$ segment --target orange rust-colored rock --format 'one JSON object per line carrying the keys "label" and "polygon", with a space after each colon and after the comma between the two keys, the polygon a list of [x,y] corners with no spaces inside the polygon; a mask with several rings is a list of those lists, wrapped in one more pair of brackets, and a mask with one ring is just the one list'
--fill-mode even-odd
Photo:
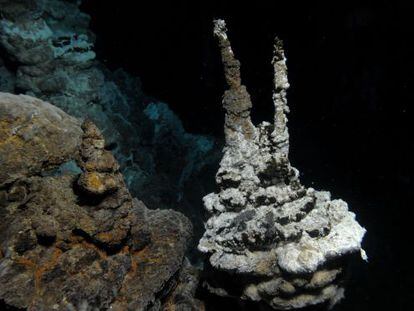
{"label": "orange rust-colored rock", "polygon": [[26,96],[17,96],[0,93],[0,232],[0,300],[8,306],[33,310],[77,310],[81,309],[144,310],[151,305],[160,305],[182,281],[179,277],[183,265],[186,248],[191,236],[191,224],[182,214],[168,210],[148,210],[142,202],[132,198],[125,184],[118,165],[110,152],[104,149],[105,143],[99,130],[93,123],[86,121],[82,124],[48,103]]}
{"label": "orange rust-colored rock", "polygon": [[79,179],[78,184],[86,191],[92,194],[101,195],[113,191],[117,190],[118,186],[118,183],[114,176],[110,174],[95,172],[84,172]]}

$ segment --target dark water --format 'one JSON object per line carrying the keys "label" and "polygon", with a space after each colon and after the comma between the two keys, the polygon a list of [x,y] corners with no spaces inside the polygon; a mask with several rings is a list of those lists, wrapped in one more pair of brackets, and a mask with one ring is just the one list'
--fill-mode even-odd
{"label": "dark water", "polygon": [[[304,3],[297,1],[255,1],[244,4],[221,1],[117,1],[86,0],[82,8],[92,16],[92,27],[97,35],[98,58],[106,60],[106,65],[113,68],[122,67],[141,78],[146,93],[167,102],[179,114],[189,132],[206,133],[222,137],[223,112],[220,105],[224,84],[218,51],[211,34],[211,21],[213,17],[226,17],[235,52],[242,63],[243,78],[254,101],[254,118],[259,121],[271,117],[272,69],[270,65],[273,38],[276,34],[284,40],[287,53],[291,88],[289,93],[291,146],[291,162],[302,171],[304,185],[330,190],[335,198],[340,197],[347,201],[361,224],[369,230],[363,244],[370,258],[369,264],[355,263],[346,292],[347,298],[333,310],[413,310],[414,304],[411,266],[413,205],[412,177],[413,119],[414,26],[412,17],[413,7],[410,1],[374,1],[370,3],[358,1],[321,1]],[[210,307],[215,310],[258,310],[256,306],[240,306],[226,300],[213,302]]]}

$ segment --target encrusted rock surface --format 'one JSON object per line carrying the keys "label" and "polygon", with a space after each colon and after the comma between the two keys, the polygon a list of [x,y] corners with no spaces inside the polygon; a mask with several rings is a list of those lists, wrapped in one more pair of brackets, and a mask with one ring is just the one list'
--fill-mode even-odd
{"label": "encrusted rock surface", "polygon": [[126,182],[132,194],[142,199],[149,208],[173,208],[183,212],[198,224],[195,229],[202,228],[202,203],[199,199],[213,187],[204,178],[200,178],[207,170],[213,174],[219,159],[219,151],[213,138],[204,136],[190,134],[185,131],[180,121],[167,105],[142,95],[140,81],[122,70],[110,71],[97,59],[94,50],[95,35],[89,29],[90,17],[79,9],[82,1],[52,0],[0,0],[0,91],[31,95],[56,105],[71,115],[80,118],[90,118],[102,131],[108,146],[119,163]]}
{"label": "encrusted rock surface", "polygon": [[[81,135],[80,122],[76,119],[67,115],[62,111],[42,101],[24,95],[17,97],[13,95],[2,93],[1,96],[0,115],[1,119],[0,124],[0,146],[2,151],[1,158],[0,181],[0,187],[13,182],[18,179],[37,173],[45,167],[58,164],[68,160],[70,156],[76,152],[81,142]],[[61,138],[66,136],[66,140]]]}
{"label": "encrusted rock surface", "polygon": [[163,307],[163,311],[204,311],[205,307],[203,302],[199,300],[194,298],[196,294],[196,291],[199,285],[200,271],[192,266],[188,260],[186,260],[180,273],[179,278],[179,282],[175,289],[168,297],[165,301]]}
{"label": "encrusted rock surface", "polygon": [[[192,298],[192,289],[198,280],[183,277],[190,268],[184,256],[191,234],[191,225],[188,219],[178,212],[167,210],[150,210],[140,201],[132,197],[127,189],[117,163],[110,152],[104,148],[105,142],[98,128],[90,121],[81,122],[50,104],[28,96],[0,93],[0,302],[10,306],[32,310],[161,310],[179,310],[180,303],[194,307],[186,310],[197,310],[198,302]],[[186,293],[176,305],[177,291]]]}
{"label": "encrusted rock surface", "polygon": [[199,243],[199,249],[208,254],[211,273],[208,288],[216,294],[266,302],[275,309],[291,309],[326,302],[332,305],[342,298],[344,290],[341,285],[341,277],[346,260],[354,253],[359,253],[366,258],[360,244],[366,231],[355,221],[355,214],[349,212],[346,202],[339,199],[332,200],[329,192],[306,188],[300,183],[298,170],[291,166],[288,158],[289,146],[286,112],[288,112],[286,93],[288,86],[286,62],[281,42],[276,39],[273,63],[275,74],[273,99],[275,106],[274,124],[263,122],[255,128],[250,119],[251,100],[248,93],[240,78],[240,64],[235,58],[228,39],[224,21],[219,20],[215,22],[215,33],[220,45],[228,89],[224,94],[223,104],[226,111],[225,128],[226,144],[216,179],[219,192],[204,196],[204,204],[211,216],[205,225],[206,231]]}

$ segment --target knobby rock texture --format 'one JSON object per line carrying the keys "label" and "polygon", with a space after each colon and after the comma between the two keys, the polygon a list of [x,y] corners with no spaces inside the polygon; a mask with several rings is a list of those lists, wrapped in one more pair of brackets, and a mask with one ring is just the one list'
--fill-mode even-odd
{"label": "knobby rock texture", "polygon": [[196,234],[201,235],[203,208],[200,198],[213,189],[215,185],[200,177],[206,174],[213,175],[218,164],[220,151],[215,140],[211,137],[190,134],[185,131],[180,120],[169,108],[166,104],[145,96],[142,91],[139,79],[130,75],[121,69],[111,71],[97,59],[94,49],[95,35],[89,28],[90,16],[80,11],[81,1],[75,0],[0,0],[0,91],[34,96],[51,103],[73,116],[84,119],[89,117],[101,129],[108,146],[112,151],[120,165],[120,169],[131,192],[151,208],[173,208],[186,214],[195,224]]}
{"label": "knobby rock texture", "polygon": [[216,20],[214,32],[220,46],[228,89],[224,95],[223,104],[226,111],[225,128],[226,145],[216,178],[218,191],[204,197],[204,204],[211,216],[205,225],[206,231],[199,243],[199,250],[209,255],[205,286],[214,294],[267,303],[275,309],[293,309],[326,302],[333,306],[344,296],[342,278],[347,261],[356,253],[367,259],[361,245],[365,229],[358,224],[353,213],[348,210],[347,203],[339,199],[332,200],[329,192],[306,188],[300,183],[298,170],[291,166],[289,159],[289,138],[286,114],[288,110],[286,95],[288,87],[286,60],[281,41],[277,39],[274,46],[274,90],[273,99],[275,107],[274,125],[267,122],[254,126],[250,120],[251,99],[240,77],[240,64],[232,52],[224,20]]}
{"label": "knobby rock texture", "polygon": [[149,210],[141,201],[132,197],[127,188],[117,162],[110,151],[105,149],[106,144],[102,134],[93,122],[86,120],[82,122],[50,104],[29,96],[0,93],[0,301],[2,305],[31,310],[203,310],[203,305],[193,297],[198,280],[197,273],[191,266],[184,256],[192,230],[190,221],[180,213],[170,210]]}

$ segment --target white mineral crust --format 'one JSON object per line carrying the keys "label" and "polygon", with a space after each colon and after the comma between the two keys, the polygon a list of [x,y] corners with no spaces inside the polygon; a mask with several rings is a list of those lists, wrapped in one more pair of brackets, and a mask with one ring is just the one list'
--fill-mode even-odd
{"label": "white mineral crust", "polygon": [[[347,259],[349,254],[359,253],[366,259],[361,243],[366,230],[355,221],[355,214],[349,211],[347,203],[342,200],[331,200],[329,192],[307,189],[300,184],[298,170],[292,167],[288,159],[289,139],[286,114],[288,110],[286,96],[288,86],[286,60],[280,40],[276,41],[273,63],[275,74],[275,89],[273,97],[275,108],[274,124],[263,122],[255,128],[250,119],[250,97],[240,79],[240,64],[234,57],[227,35],[224,21],[215,21],[215,34],[220,44],[227,83],[229,87],[224,96],[223,103],[226,113],[225,131],[226,143],[222,160],[216,178],[219,191],[203,197],[204,205],[211,216],[206,225],[206,231],[199,243],[199,250],[208,254],[211,266],[219,272],[255,277],[240,284],[243,293],[240,298],[266,302],[276,309],[290,309],[325,302],[334,304],[342,298],[344,292],[338,281],[342,273],[341,259]],[[212,291],[226,292],[224,283],[223,288],[217,287]]]}

